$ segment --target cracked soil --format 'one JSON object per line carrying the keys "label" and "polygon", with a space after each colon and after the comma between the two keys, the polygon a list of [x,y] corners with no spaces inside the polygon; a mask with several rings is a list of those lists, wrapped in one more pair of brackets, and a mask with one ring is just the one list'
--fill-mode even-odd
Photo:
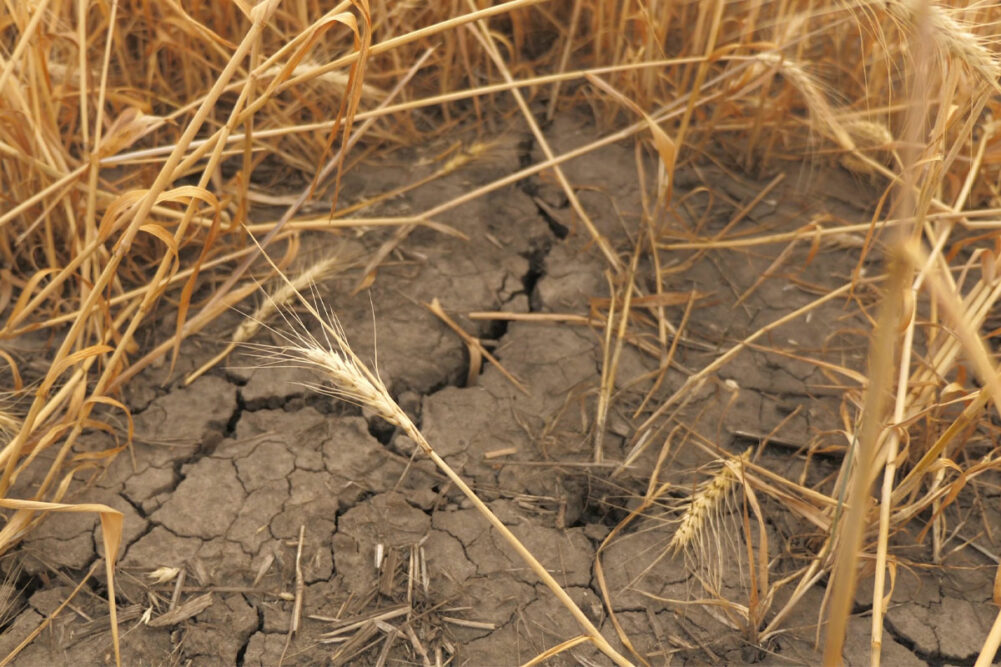
{"label": "cracked soil", "polygon": [[[304,369],[265,365],[240,352],[188,387],[178,381],[219,351],[242,316],[234,312],[185,346],[178,367],[168,379],[165,367],[147,370],[125,389],[135,420],[135,444],[94,479],[80,480],[74,500],[106,503],[126,514],[118,583],[124,665],[251,665],[351,663],[419,664],[452,655],[458,665],[514,665],[580,633],[571,617],[432,464],[414,453],[414,443],[365,410],[304,388],[318,379]],[[591,299],[609,297],[601,256],[574,224],[564,194],[552,181],[536,177],[470,202],[437,220],[463,232],[469,241],[418,228],[384,264],[370,290],[350,297],[358,273],[348,271],[318,283],[316,292],[339,318],[359,356],[375,363],[383,380],[440,454],[467,480],[610,638],[615,636],[594,574],[596,549],[641,493],[656,452],[645,453],[625,474],[612,480],[609,468],[592,465],[590,432],[601,371],[602,330],[573,324],[469,319],[471,311],[587,314]],[[766,646],[753,646],[706,608],[673,604],[701,595],[682,559],[663,555],[674,528],[653,516],[613,542],[601,555],[608,591],[622,627],[652,664],[815,664],[814,617],[805,611]],[[838,465],[819,456],[808,466],[781,442],[801,443],[839,427],[839,396],[815,365],[749,348],[685,403],[683,417],[706,439],[735,454],[781,425],[777,444],[763,449],[760,462],[781,475],[822,478]],[[703,253],[673,277],[673,288],[712,295],[694,307],[685,340],[658,396],[666,397],[733,342],[816,298],[807,286],[836,286],[857,259],[850,249],[827,247],[808,264],[806,243],[786,265],[797,269],[798,282],[766,280],[740,305],[736,298],[756,282],[781,248]],[[964,552],[938,571],[901,572],[887,620],[884,665],[970,664],[993,619],[990,562]],[[50,516],[17,552],[23,593],[0,639],[4,654],[56,607],[101,554],[97,522],[68,514]],[[620,242],[636,228],[641,198],[632,146],[614,145],[566,165],[567,176],[604,234]],[[753,222],[781,232],[819,212],[865,219],[853,202],[867,200],[866,186],[833,169],[814,166],[788,178],[747,214]],[[104,664],[112,655],[100,574],[18,659],[20,665]],[[714,167],[680,174],[675,194],[711,233],[763,187]],[[515,170],[533,146],[515,137],[496,156],[382,205],[385,215],[424,209]],[[766,344],[831,349],[833,330],[845,331],[837,362],[862,369],[865,339],[851,339],[853,312],[832,301],[803,321],[775,329]],[[658,359],[629,345],[623,350],[604,448],[606,460],[621,461],[628,452],[641,390],[632,381],[658,369]],[[489,363],[472,385],[463,341],[423,306],[435,298],[472,335],[496,341],[495,355],[530,391],[525,396]],[[336,633],[336,619],[360,618],[401,605],[410,609],[416,641],[379,630],[367,637]],[[387,164],[361,166],[348,174],[344,190],[363,197],[407,183],[415,170]],[[365,256],[387,238],[377,230],[354,238],[314,238],[308,253]],[[864,582],[845,655],[847,665],[867,665],[869,633]],[[687,447],[673,455],[664,478],[687,491],[709,457]],[[587,122],[567,116],[546,130],[557,152],[567,151],[595,136]],[[204,609],[162,628],[140,621],[145,610],[189,603],[208,593]],[[772,544],[793,543],[810,530],[778,511],[771,513]],[[287,646],[301,530],[302,625]],[[553,659],[550,664],[606,663],[584,644]],[[148,574],[162,567],[183,570],[184,578],[157,585]],[[95,431],[79,448],[106,449],[111,436]],[[695,190],[707,181],[730,199],[712,202]],[[824,593],[820,584],[801,609],[817,610]],[[172,330],[146,332],[151,346]]]}

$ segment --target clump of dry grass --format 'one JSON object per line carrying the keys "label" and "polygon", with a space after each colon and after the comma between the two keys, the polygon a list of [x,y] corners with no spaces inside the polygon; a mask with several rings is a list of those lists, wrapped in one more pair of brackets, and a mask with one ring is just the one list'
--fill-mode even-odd
{"label": "clump of dry grass", "polygon": [[[972,415],[983,408],[998,376],[978,332],[998,296],[993,250],[977,250],[985,262],[980,280],[973,278],[976,259],[950,268],[946,250],[953,243],[950,259],[968,247],[956,222],[979,232],[972,243],[997,241],[997,224],[972,222],[971,202],[986,202],[984,159],[994,130],[979,117],[996,78],[995,59],[978,39],[936,4],[923,13],[918,3],[891,7],[887,4],[872,5],[905,22],[879,26],[882,42],[871,53],[888,60],[893,47],[909,77],[908,104],[861,119],[830,102],[831,90],[844,99],[850,87],[833,86],[808,73],[803,59],[811,50],[796,49],[796,59],[777,54],[755,57],[775,70],[749,69],[747,76],[765,80],[779,73],[791,82],[810,115],[809,130],[831,138],[842,151],[840,161],[853,170],[886,180],[887,191],[876,210],[874,221],[888,218],[892,261],[887,276],[859,278],[823,294],[815,302],[758,329],[689,377],[678,391],[658,403],[632,439],[631,461],[653,442],[652,435],[677,423],[679,409],[704,382],[749,346],[804,361],[811,357],[803,352],[755,342],[774,328],[806,316],[831,297],[877,290],[887,306],[876,332],[868,375],[817,359],[817,366],[853,386],[845,392],[846,431],[849,446],[839,476],[814,489],[794,480],[780,480],[749,462],[741,478],[744,491],[767,494],[784,509],[821,528],[822,539],[803,568],[784,576],[784,583],[796,582],[788,600],[770,619],[743,606],[758,641],[773,636],[808,589],[829,573],[834,572],[828,616],[826,663],[840,661],[843,634],[860,562],[866,553],[875,557],[877,574],[873,605],[873,662],[879,664],[887,568],[895,566],[888,536],[916,517],[931,516],[926,531],[938,556],[948,533],[943,525],[949,507],[974,478],[998,466],[990,423],[977,423]],[[873,224],[854,229],[834,224],[823,229],[812,223],[781,239],[774,235],[738,239],[708,238],[660,245],[664,251],[716,252],[807,240],[814,231],[832,235],[862,231],[868,234],[860,245],[862,259],[871,251],[877,233]],[[958,389],[950,383],[962,355],[975,360],[981,389],[968,389],[961,418],[929,433],[917,425],[943,410],[940,391],[954,397]],[[670,546],[689,535],[687,520],[712,514],[708,500],[717,489],[711,481],[694,496],[689,514]],[[759,542],[758,564],[749,556],[758,601],[765,609],[774,598]],[[900,33],[918,43],[929,34],[948,58],[936,61],[889,38]],[[759,122],[796,123],[792,116],[768,116],[779,97],[760,98]],[[865,509],[871,485],[882,474],[883,486],[878,512]],[[745,122],[723,123],[724,130],[747,132],[752,144],[763,136]],[[865,96],[878,96],[884,77],[866,78]],[[983,649],[982,656],[992,656],[1001,636],[1001,622]],[[787,131],[776,138],[789,150],[796,135]],[[910,456],[923,452],[916,465],[900,458],[905,443]],[[967,451],[979,461],[975,466],[959,463]],[[723,529],[708,522],[711,542]],[[933,303],[919,319],[916,303]],[[732,93],[749,82],[733,79]],[[893,201],[891,213],[882,208],[883,201]],[[877,13],[867,16],[877,25],[882,17]],[[974,156],[972,160],[956,159],[963,152]],[[801,27],[814,20],[805,15]]]}

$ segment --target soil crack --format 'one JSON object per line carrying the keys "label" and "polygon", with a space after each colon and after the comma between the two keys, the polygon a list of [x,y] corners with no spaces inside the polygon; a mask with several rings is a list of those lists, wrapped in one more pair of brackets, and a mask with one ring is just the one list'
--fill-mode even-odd
{"label": "soil crack", "polygon": [[[940,651],[927,651],[920,648],[915,640],[895,626],[889,618],[884,618],[884,630],[892,639],[932,667],[941,667],[950,666],[969,667],[975,664],[979,653],[972,653],[966,656],[959,656],[947,654]],[[941,642],[937,629],[933,626],[928,626],[935,636],[937,642]],[[995,664],[1001,657],[1001,649],[992,659],[990,664]]]}
{"label": "soil crack", "polygon": [[225,438],[234,438],[236,433],[237,426],[246,408],[246,404],[243,397],[241,389],[237,388],[236,393],[236,398],[234,410],[227,421],[223,434]]}

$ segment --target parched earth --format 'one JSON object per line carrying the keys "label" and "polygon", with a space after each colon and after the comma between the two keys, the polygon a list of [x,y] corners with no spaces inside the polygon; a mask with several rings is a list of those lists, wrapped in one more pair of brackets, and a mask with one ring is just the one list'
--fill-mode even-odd
{"label": "parched earth", "polygon": [[[234,312],[185,345],[178,368],[168,379],[166,366],[147,370],[125,389],[135,420],[135,445],[101,474],[79,481],[72,500],[107,503],[125,513],[124,543],[117,579],[124,665],[423,664],[518,665],[580,633],[573,619],[441,473],[414,451],[414,443],[368,411],[303,387],[319,380],[312,372],[239,353],[186,388],[179,380],[218,352],[242,317]],[[597,548],[644,492],[660,442],[614,479],[611,466],[594,465],[591,432],[601,374],[602,330],[569,323],[468,319],[472,311],[587,315],[591,297],[609,297],[604,263],[583,229],[575,229],[564,193],[547,179],[531,178],[439,216],[469,241],[418,228],[388,259],[370,290],[351,297],[359,264],[388,234],[307,238],[307,260],[335,251],[345,258],[345,270],[317,284],[318,293],[337,315],[360,357],[377,362],[380,375],[432,444],[553,574],[587,615],[617,644],[594,568]],[[840,397],[827,376],[808,363],[770,353],[768,347],[797,346],[861,369],[865,347],[860,316],[842,300],[830,302],[745,351],[691,396],[674,420],[734,455],[781,426],[758,462],[795,479],[806,465],[794,449],[839,428]],[[610,600],[635,648],[653,664],[815,664],[814,632],[824,588],[810,591],[782,634],[757,647],[704,607],[677,604],[702,596],[682,558],[666,552],[675,527],[662,507],[612,541],[600,556]],[[810,243],[795,248],[772,278],[755,285],[785,245],[758,247],[749,252],[661,253],[671,290],[702,292],[658,397],[662,399],[744,336],[817,298],[813,288],[841,286],[859,258],[850,238],[806,263]],[[886,625],[884,663],[888,665],[971,664],[996,614],[990,600],[994,564],[966,549],[950,556],[941,570],[901,572]],[[102,553],[98,522],[78,515],[52,515],[5,564],[17,587],[0,644],[4,655],[59,605]],[[867,186],[845,172],[815,165],[788,175],[737,223],[760,232],[794,230],[819,213],[866,221]],[[638,225],[641,201],[632,145],[614,145],[564,167],[589,213],[618,248],[628,248]],[[113,660],[101,567],[93,578],[17,661],[22,665],[99,664]],[[756,181],[710,166],[681,173],[674,196],[679,213],[701,236],[719,232],[771,179]],[[418,212],[513,171],[540,156],[530,140],[515,136],[485,160],[381,206],[380,215]],[[632,419],[659,360],[629,344],[623,348],[604,448],[606,461],[623,461],[638,420]],[[465,343],[424,306],[435,298],[468,332],[492,343],[502,365],[529,389],[524,394],[490,363],[471,383]],[[375,164],[351,172],[343,192],[357,200],[405,184],[435,168]],[[673,450],[661,479],[676,483],[681,498],[700,479],[713,456],[690,444]],[[766,502],[777,571],[792,568],[796,542],[811,530]],[[845,656],[848,665],[868,663],[867,583],[863,582]],[[582,119],[563,118],[547,130],[556,151],[565,151],[597,136]],[[548,664],[607,664],[607,659],[581,644]],[[839,464],[819,456],[804,474],[820,480]],[[167,320],[145,332],[144,346],[161,341],[173,329]],[[106,449],[111,436],[92,432],[80,449]],[[299,630],[288,640],[297,598],[302,603]],[[177,568],[162,584],[150,575],[163,568]],[[670,320],[678,324],[684,305],[668,308]],[[650,265],[637,270],[652,290]],[[739,575],[725,585],[739,598]],[[258,342],[281,342],[265,331]],[[420,166],[421,152],[404,157]]]}

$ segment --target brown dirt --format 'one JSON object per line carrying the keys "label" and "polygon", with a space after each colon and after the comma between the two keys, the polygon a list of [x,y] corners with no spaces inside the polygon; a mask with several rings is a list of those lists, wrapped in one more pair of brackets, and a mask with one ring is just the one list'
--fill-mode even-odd
{"label": "brown dirt", "polygon": [[[217,352],[240,317],[236,312],[184,347],[178,368],[165,385],[166,367],[148,370],[126,389],[135,420],[134,455],[124,454],[73,499],[108,503],[127,515],[119,584],[123,664],[271,664],[326,664],[333,654],[352,664],[373,664],[388,645],[387,664],[421,664],[418,642],[383,627],[356,644],[332,641],[333,617],[349,619],[406,604],[412,611],[412,629],[431,663],[440,655],[463,665],[515,665],[579,633],[574,622],[481,518],[425,459],[411,457],[414,443],[356,407],[308,392],[298,383],[316,381],[309,372],[292,368],[250,368],[256,360],[239,355],[186,388],[176,380]],[[380,374],[435,447],[477,490],[610,638],[614,637],[593,573],[595,550],[644,486],[654,452],[648,452],[631,473],[612,482],[604,468],[591,468],[590,422],[600,375],[601,332],[571,325],[471,322],[464,314],[480,310],[586,313],[590,296],[608,297],[602,262],[581,229],[560,239],[571,215],[562,192],[548,181],[534,179],[467,204],[439,219],[471,237],[469,242],[418,229],[382,269],[371,291],[348,297],[357,275],[333,278],[317,286],[363,358],[377,360]],[[663,557],[673,529],[651,516],[606,549],[602,559],[614,608],[636,647],[655,664],[814,664],[813,630],[824,589],[813,591],[787,634],[755,647],[704,609],[661,601],[700,597],[681,558]],[[707,439],[736,454],[751,444],[743,434],[767,434],[799,407],[778,437],[802,445],[820,432],[836,442],[841,397],[813,365],[749,349],[688,402],[682,417]],[[883,664],[970,664],[993,618],[989,561],[962,551],[949,559],[944,570],[902,572],[887,617]],[[683,368],[698,370],[738,339],[816,297],[787,280],[767,280],[739,307],[735,299],[757,280],[783,246],[762,246],[750,252],[710,252],[673,278],[672,289],[712,293],[695,311],[677,359]],[[21,608],[0,636],[0,654],[11,648],[61,602],[100,553],[95,523],[78,515],[54,515],[29,536],[13,561],[23,567]],[[866,185],[837,170],[810,164],[788,178],[740,223],[774,231],[793,229],[821,211],[858,221],[869,216],[854,205],[871,197]],[[640,201],[632,146],[612,146],[565,167],[586,206],[607,236],[622,241],[638,220]],[[111,659],[107,615],[99,576],[17,660],[22,665],[99,664]],[[861,369],[865,349],[856,313],[843,302],[831,302],[804,321],[777,330],[763,345],[833,349],[839,363]],[[716,231],[769,180],[753,181],[707,167],[678,174],[676,201],[702,183],[713,186],[715,200],[696,194],[684,200],[693,219],[706,214],[702,234]],[[383,205],[380,213],[420,210],[514,170],[531,145],[514,136],[488,160]],[[489,364],[473,386],[465,386],[468,360],[462,341],[421,305],[436,297],[470,333],[497,340],[496,355],[532,391],[525,397]],[[627,347],[605,447],[610,460],[623,458],[640,394],[628,381],[657,368],[657,360]],[[806,243],[782,267],[805,284],[833,287],[844,283],[859,251],[827,245],[805,269]],[[186,575],[178,606],[211,591],[211,603],[199,614],[166,627],[148,627],[139,618],[152,605],[154,619],[166,612],[175,584],[156,584],[146,575],[160,567],[182,568]],[[351,173],[344,192],[370,195],[422,175],[401,164],[364,166]],[[810,529],[773,508],[770,540],[781,570],[793,567],[785,550]],[[847,665],[867,663],[869,630],[864,583],[845,654]],[[567,150],[595,135],[585,121],[567,116],[548,129],[556,151]],[[672,460],[666,477],[686,490],[709,457],[688,446]],[[302,526],[303,626],[288,646],[297,541]],[[345,242],[314,237],[317,252],[365,253],[386,238],[374,232]],[[784,475],[798,475],[805,463],[789,449],[770,445],[762,453],[763,464]],[[579,646],[551,664],[604,663],[604,658]],[[836,469],[837,461],[816,458],[808,473],[818,479]],[[661,392],[664,397],[681,385],[684,374],[672,369]],[[105,448],[110,436],[94,432],[80,448]],[[173,331],[166,321],[145,342],[159,342]],[[489,460],[487,453],[515,447],[514,455]],[[556,221],[532,197],[564,216]],[[740,386],[734,401],[725,380]],[[400,616],[385,621],[401,631]]]}

